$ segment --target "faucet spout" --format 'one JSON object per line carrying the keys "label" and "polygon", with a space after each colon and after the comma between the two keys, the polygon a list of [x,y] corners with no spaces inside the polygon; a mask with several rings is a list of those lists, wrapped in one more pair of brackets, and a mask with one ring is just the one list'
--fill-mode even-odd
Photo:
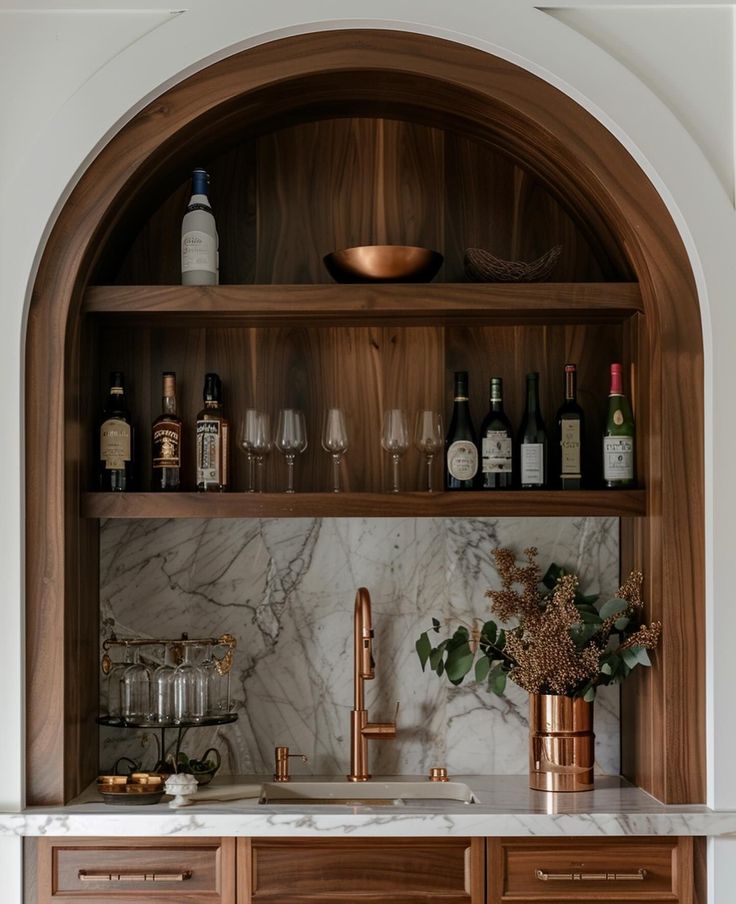
{"label": "faucet spout", "polygon": [[366,588],[359,588],[356,594],[354,613],[354,703],[350,719],[350,735],[351,743],[349,780],[356,782],[369,780],[367,743],[369,739],[381,740],[396,737],[396,722],[370,723],[364,700],[364,681],[375,679],[375,667],[372,654],[373,634],[370,594]]}

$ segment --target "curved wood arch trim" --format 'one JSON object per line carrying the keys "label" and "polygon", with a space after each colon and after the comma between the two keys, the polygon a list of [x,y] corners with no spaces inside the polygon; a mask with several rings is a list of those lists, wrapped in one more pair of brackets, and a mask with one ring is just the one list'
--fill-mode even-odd
{"label": "curved wood arch trim", "polygon": [[28,324],[26,366],[27,529],[27,700],[28,798],[33,804],[60,804],[76,794],[95,772],[96,752],[88,742],[97,701],[75,674],[75,665],[96,650],[96,587],[89,587],[97,556],[96,529],[79,517],[80,476],[87,464],[76,426],[84,415],[75,387],[84,379],[87,363],[80,359],[81,297],[103,244],[128,201],[167,165],[197,119],[260,88],[324,72],[359,70],[398,72],[405,78],[433,78],[467,95],[468,119],[500,108],[518,113],[509,120],[508,147],[525,146],[530,159],[527,128],[548,139],[534,149],[540,172],[553,173],[620,243],[640,282],[646,314],[645,351],[639,382],[639,419],[649,427],[641,451],[648,476],[648,517],[622,526],[624,565],[636,562],[646,573],[652,615],[664,617],[665,631],[658,666],[636,689],[636,738],[631,750],[629,774],[639,785],[667,802],[698,802],[704,798],[704,540],[702,343],[698,300],[686,252],[662,199],[630,155],[600,123],[560,91],[513,64],[459,44],[402,32],[356,30],[298,36],[266,44],[225,59],[174,86],[135,117],[106,146],[85,172],[58,218],[43,254],[33,294]]}

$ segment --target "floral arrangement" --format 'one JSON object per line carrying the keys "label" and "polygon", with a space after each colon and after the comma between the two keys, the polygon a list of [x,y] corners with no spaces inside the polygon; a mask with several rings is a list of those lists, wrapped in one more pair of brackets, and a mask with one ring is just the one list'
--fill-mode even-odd
{"label": "floral arrangement", "polygon": [[[536,560],[539,551],[533,547],[525,550],[526,563],[518,564],[512,550],[501,548],[492,551],[502,586],[501,590],[489,590],[485,595],[491,599],[491,613],[506,625],[516,620],[516,625],[505,630],[492,620],[470,627],[462,625],[434,646],[427,631],[416,641],[416,649],[423,671],[427,665],[439,676],[445,675],[453,685],[459,685],[473,668],[476,681],[486,682],[490,690],[500,695],[505,691],[507,678],[531,694],[550,694],[594,700],[597,687],[622,682],[636,666],[651,666],[648,651],[656,647],[661,633],[661,623],[643,624],[642,573],[633,571],[615,597],[598,606],[598,596],[581,594],[577,576],[552,563],[543,577]],[[432,633],[441,634],[441,624],[436,618],[432,620]]]}

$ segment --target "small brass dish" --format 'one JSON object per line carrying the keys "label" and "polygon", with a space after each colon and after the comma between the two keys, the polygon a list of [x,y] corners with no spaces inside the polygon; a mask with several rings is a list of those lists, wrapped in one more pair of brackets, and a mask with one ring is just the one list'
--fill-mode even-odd
{"label": "small brass dish", "polygon": [[352,247],[329,253],[323,258],[326,268],[335,281],[340,283],[389,282],[430,282],[439,270],[443,261],[443,255],[433,250],[416,246],[390,245],[368,245]]}
{"label": "small brass dish", "polygon": [[163,783],[165,777],[159,773],[147,773],[139,772],[128,776],[106,775],[98,776],[97,783],[99,792],[105,803],[115,805],[140,805],[155,804],[161,801],[164,793]]}

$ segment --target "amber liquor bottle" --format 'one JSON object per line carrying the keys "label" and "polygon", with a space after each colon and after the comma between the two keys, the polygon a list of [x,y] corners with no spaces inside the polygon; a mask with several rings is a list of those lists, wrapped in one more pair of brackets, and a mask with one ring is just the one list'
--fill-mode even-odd
{"label": "amber liquor bottle", "polygon": [[162,376],[163,383],[162,398],[162,412],[152,425],[152,467],[153,471],[152,488],[158,491],[175,491],[180,489],[182,434],[182,421],[177,415],[176,392],[176,375],[172,372],[165,372]]}
{"label": "amber liquor bottle", "polygon": [[209,373],[205,376],[204,393],[204,408],[197,414],[196,429],[196,483],[198,491],[213,492],[224,491],[228,484],[228,461],[229,425],[224,415],[221,398],[222,393],[220,377],[215,373]]}

